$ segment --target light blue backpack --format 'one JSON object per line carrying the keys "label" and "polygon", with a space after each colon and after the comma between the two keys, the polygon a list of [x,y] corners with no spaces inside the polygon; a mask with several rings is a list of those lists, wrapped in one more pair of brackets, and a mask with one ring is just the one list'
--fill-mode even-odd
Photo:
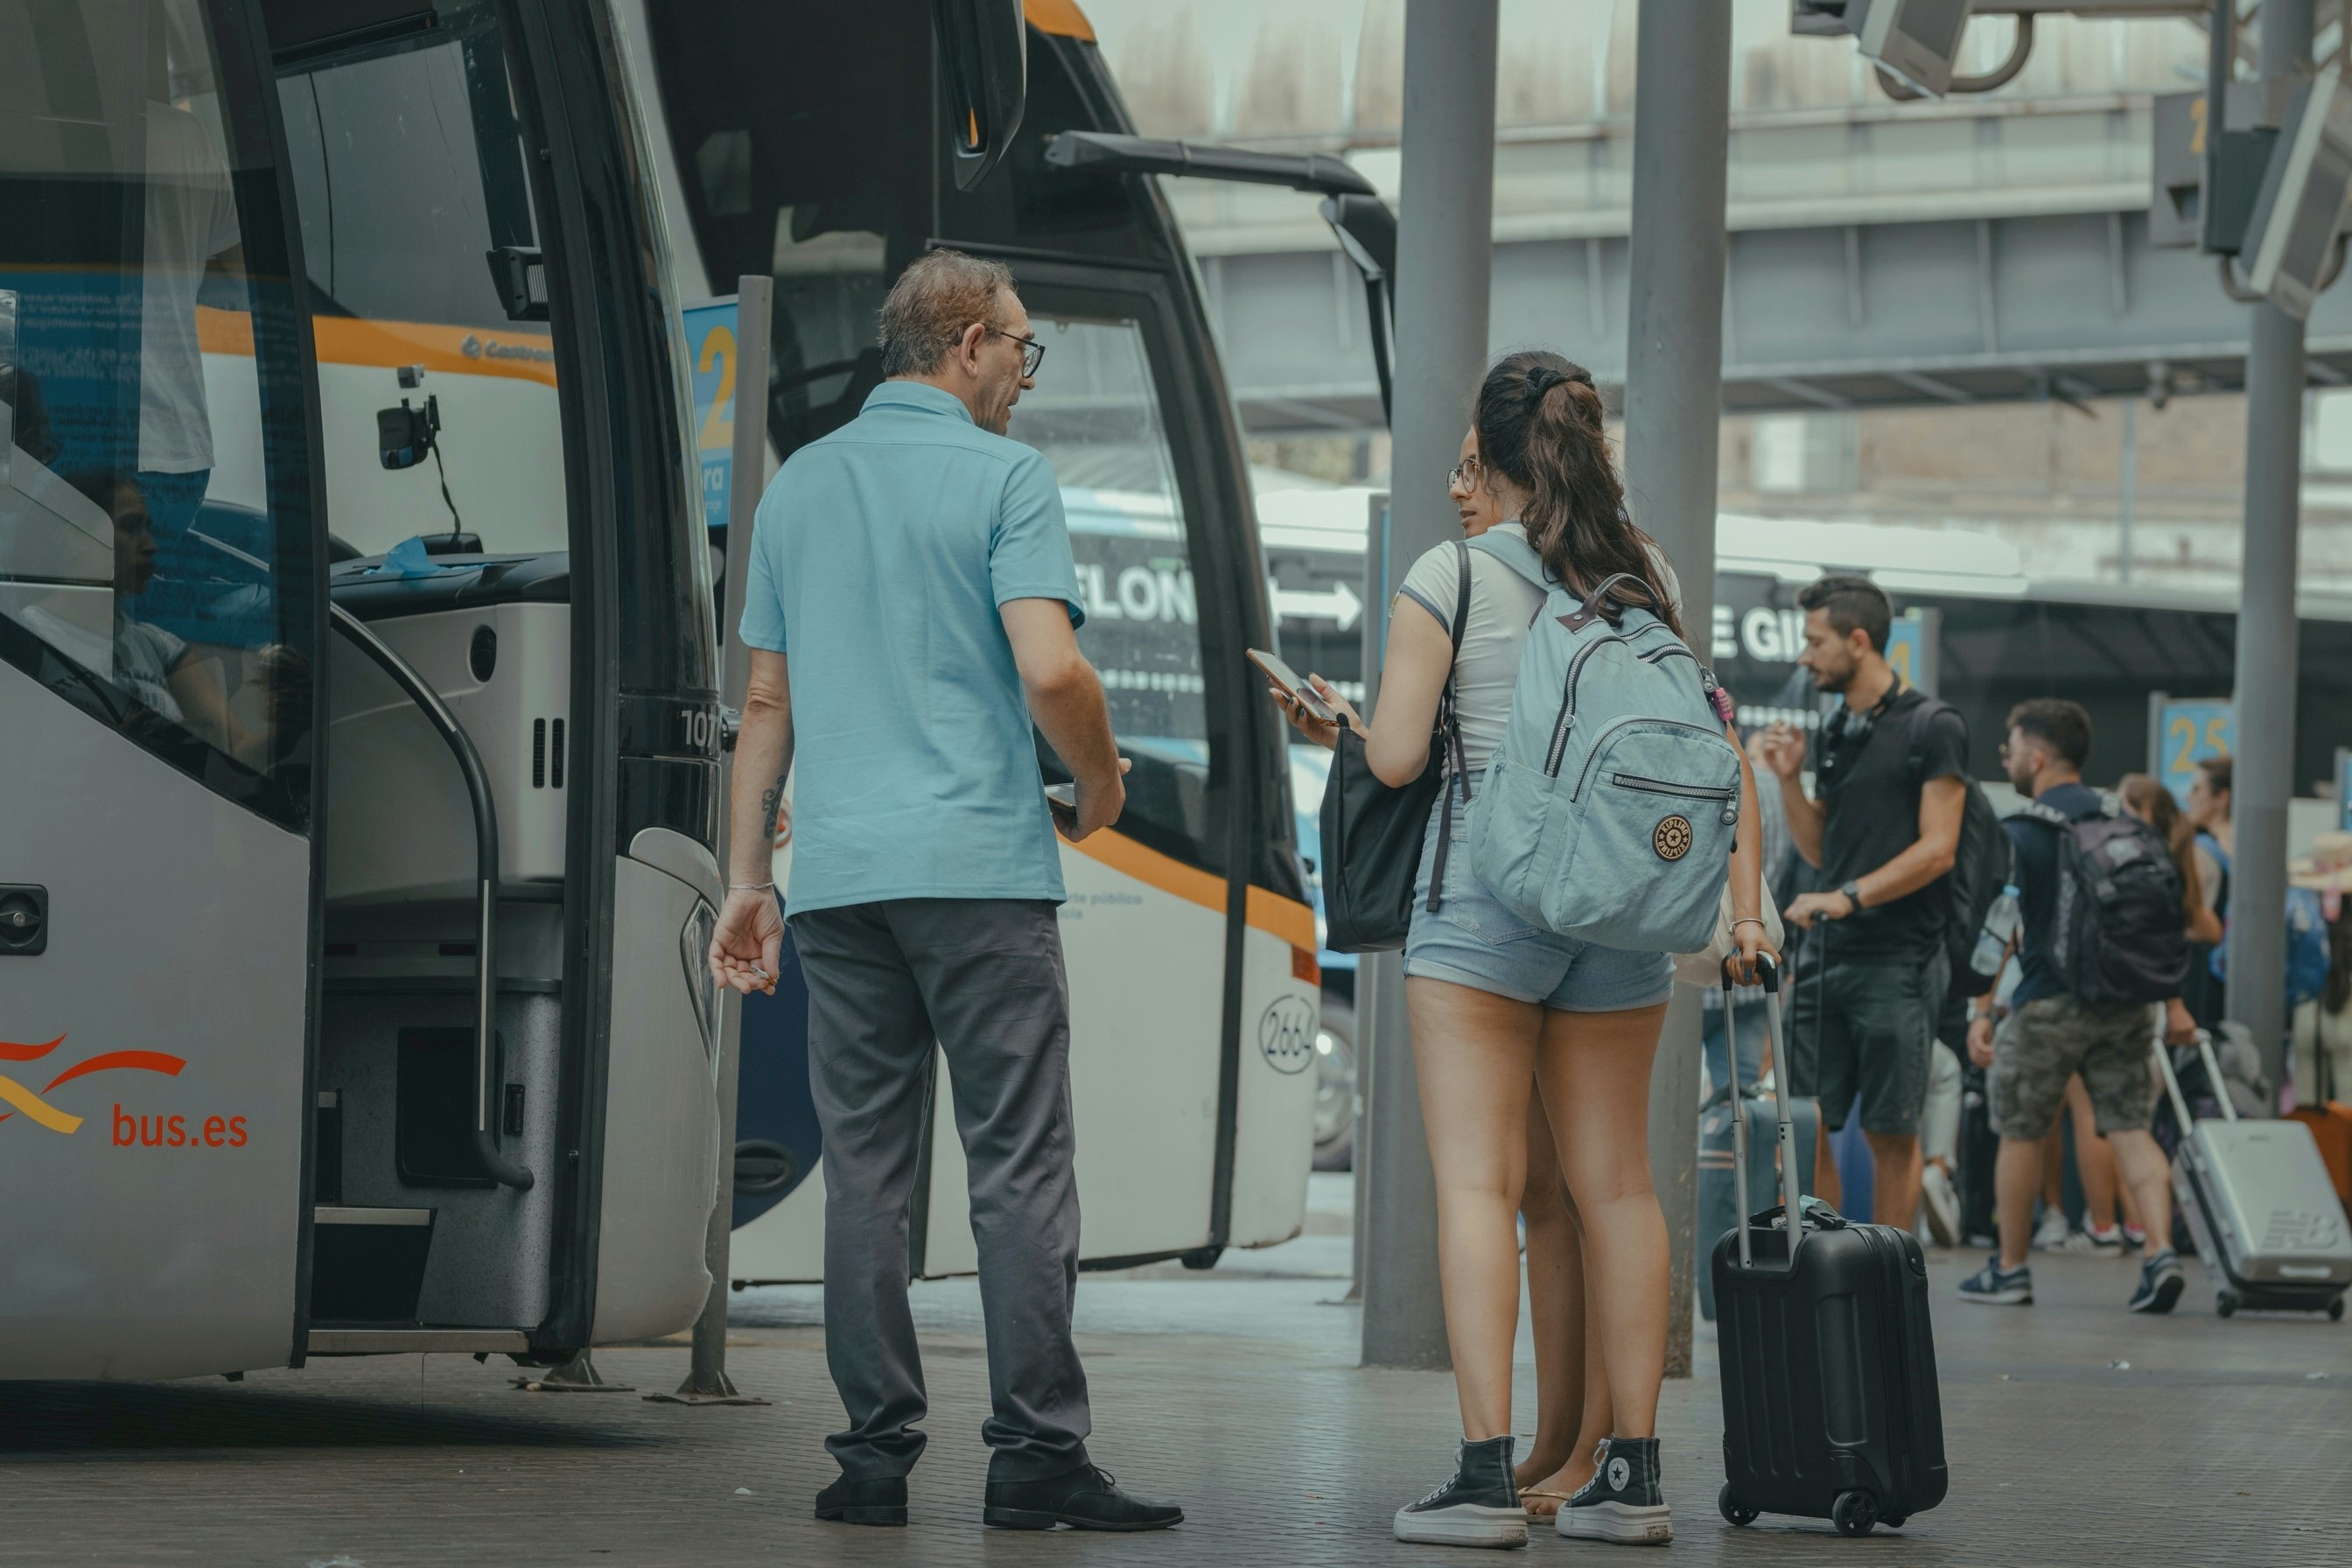
{"label": "light blue backpack", "polygon": [[1507,730],[1469,811],[1469,848],[1474,874],[1506,907],[1542,929],[1617,949],[1679,952],[1703,950],[1713,936],[1733,849],[1740,802],[1741,762],[1715,709],[1715,678],[1659,616],[1612,595],[1648,595],[1639,579],[1621,573],[1600,584],[1582,602],[1548,575],[1536,551],[1516,536],[1490,531],[1470,542],[1547,592],[1523,645]]}

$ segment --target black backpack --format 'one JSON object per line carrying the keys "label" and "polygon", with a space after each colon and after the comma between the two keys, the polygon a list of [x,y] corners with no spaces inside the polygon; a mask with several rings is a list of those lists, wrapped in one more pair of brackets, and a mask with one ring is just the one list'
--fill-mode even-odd
{"label": "black backpack", "polygon": [[2065,993],[2083,1005],[2095,1006],[2155,1004],[2179,994],[2188,975],[2189,957],[2182,916],[2184,884],[2167,845],[2152,826],[2104,803],[2095,812],[2074,816],[2030,803],[2016,815],[2049,824],[2058,832],[2059,874],[2047,942],[2051,963]]}
{"label": "black backpack", "polygon": [[[1950,994],[1963,997],[1979,996],[1992,986],[1997,976],[1978,973],[1970,965],[1978,939],[1993,902],[2013,876],[2011,847],[1998,814],[1979,784],[1972,777],[1964,778],[1965,794],[1963,816],[1953,868],[1927,896],[1941,899],[1943,906],[1942,939],[1948,961]],[[1914,735],[1938,712],[1958,710],[1932,698],[1913,713]],[[1924,751],[1915,746],[1908,762],[1915,781],[1925,769]]]}

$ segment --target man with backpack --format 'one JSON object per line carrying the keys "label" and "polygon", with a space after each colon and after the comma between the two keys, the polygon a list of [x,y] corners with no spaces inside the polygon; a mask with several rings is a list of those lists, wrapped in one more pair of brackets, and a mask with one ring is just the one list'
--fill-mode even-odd
{"label": "man with backpack", "polygon": [[2074,702],[2043,699],[2021,703],[2011,711],[2002,757],[2011,783],[2032,802],[2004,823],[2014,846],[2021,894],[2020,975],[1997,1033],[1990,995],[1979,999],[1968,1040],[1972,1058],[1987,1068],[1991,1123],[2001,1138],[1995,1175],[2000,1251],[1958,1288],[1965,1300],[1990,1304],[2031,1304],[2033,1293],[2027,1258],[2041,1169],[2041,1144],[2063,1109],[2069,1078],[2079,1073],[2091,1099],[2098,1132],[2106,1138],[2147,1230],[2150,1249],[2128,1307],[2133,1311],[2168,1312],[2185,1288],[2182,1270],[2170,1246],[2171,1207],[2167,1158],[2150,1132],[2156,1096],[2152,1054],[2158,1003],[2177,993],[2189,963],[2181,920],[2182,880],[2166,843],[2151,826],[2118,809],[2081,782],[2092,736],[2087,712]]}
{"label": "man with backpack", "polygon": [[1797,601],[1807,616],[1801,664],[1811,672],[1817,689],[1843,697],[1812,738],[1810,754],[1816,787],[1810,796],[1799,782],[1809,757],[1804,735],[1776,724],[1765,743],[1792,840],[1825,890],[1800,893],[1785,912],[1808,935],[1796,964],[1788,1026],[1790,1088],[1820,1098],[1823,1133],[1816,1162],[1816,1184],[1834,1202],[1833,1164],[1825,1141],[1857,1104],[1874,1162],[1874,1220],[1907,1229],[1917,1220],[1923,1176],[1919,1132],[1936,1030],[1949,981],[1948,873],[1954,868],[1969,800],[1966,728],[1957,712],[1902,682],[1885,657],[1893,612],[1885,593],[1866,577],[1832,574],[1804,589]]}

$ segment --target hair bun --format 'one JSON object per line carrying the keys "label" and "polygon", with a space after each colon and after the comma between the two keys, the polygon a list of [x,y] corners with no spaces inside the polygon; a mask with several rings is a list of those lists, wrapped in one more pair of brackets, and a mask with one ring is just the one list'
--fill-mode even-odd
{"label": "hair bun", "polygon": [[1526,381],[1526,400],[1531,413],[1552,388],[1571,378],[1549,365],[1538,365],[1528,372]]}

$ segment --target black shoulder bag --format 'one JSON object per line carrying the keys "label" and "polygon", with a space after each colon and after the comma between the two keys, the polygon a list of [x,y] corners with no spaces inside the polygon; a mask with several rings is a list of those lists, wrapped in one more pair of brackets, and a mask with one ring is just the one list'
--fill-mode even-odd
{"label": "black shoulder bag", "polygon": [[[1402,787],[1391,788],[1381,781],[1366,763],[1364,737],[1341,724],[1319,818],[1322,849],[1321,882],[1329,952],[1358,952],[1398,950],[1405,944],[1421,847],[1435,796],[1445,786],[1449,757],[1455,775],[1464,773],[1453,675],[1450,668],[1423,773]],[[1449,633],[1457,658],[1469,602],[1471,577],[1467,545],[1457,542],[1458,596]],[[1436,909],[1450,829],[1453,793],[1448,790],[1429,902]],[[1466,800],[1467,780],[1460,783]]]}

